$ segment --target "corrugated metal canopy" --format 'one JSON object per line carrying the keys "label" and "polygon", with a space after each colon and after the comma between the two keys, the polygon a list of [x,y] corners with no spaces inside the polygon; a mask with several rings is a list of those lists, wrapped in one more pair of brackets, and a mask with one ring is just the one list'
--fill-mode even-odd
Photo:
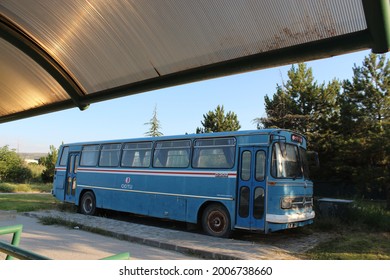
{"label": "corrugated metal canopy", "polygon": [[340,54],[370,48],[375,52],[388,52],[390,44],[389,0],[265,0],[261,1],[215,0],[115,1],[45,0],[1,0],[0,5],[0,122],[4,122],[72,107],[85,108],[91,103],[169,86],[236,73]]}

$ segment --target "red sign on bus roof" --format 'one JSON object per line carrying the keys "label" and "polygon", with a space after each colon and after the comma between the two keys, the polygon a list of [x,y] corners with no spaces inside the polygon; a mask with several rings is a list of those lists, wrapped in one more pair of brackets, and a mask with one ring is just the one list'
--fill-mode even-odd
{"label": "red sign on bus roof", "polygon": [[293,142],[297,142],[302,144],[303,142],[303,137],[299,135],[293,134],[292,133],[291,139]]}

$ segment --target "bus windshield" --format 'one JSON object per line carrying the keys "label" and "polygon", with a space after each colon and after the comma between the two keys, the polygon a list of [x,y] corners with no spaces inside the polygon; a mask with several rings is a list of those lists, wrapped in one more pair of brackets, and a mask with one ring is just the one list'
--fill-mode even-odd
{"label": "bus windshield", "polygon": [[304,174],[306,179],[308,177],[308,172],[306,156],[306,151],[302,148],[298,149],[298,146],[282,142],[278,142],[273,144],[272,160],[271,175],[275,178],[301,178]]}

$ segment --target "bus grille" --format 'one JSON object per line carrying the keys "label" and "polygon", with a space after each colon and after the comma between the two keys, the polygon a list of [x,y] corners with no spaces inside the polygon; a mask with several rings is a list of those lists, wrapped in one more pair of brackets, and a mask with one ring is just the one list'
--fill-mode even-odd
{"label": "bus grille", "polygon": [[292,208],[298,209],[309,208],[313,207],[313,198],[311,197],[306,196],[307,197],[303,196],[299,197],[294,197],[292,201]]}

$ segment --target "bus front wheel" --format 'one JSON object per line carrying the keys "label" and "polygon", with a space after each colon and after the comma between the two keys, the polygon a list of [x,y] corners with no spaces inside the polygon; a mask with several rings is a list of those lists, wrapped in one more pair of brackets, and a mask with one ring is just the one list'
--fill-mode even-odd
{"label": "bus front wheel", "polygon": [[82,214],[89,215],[94,215],[96,210],[96,199],[94,193],[90,191],[84,193],[81,199],[80,207],[80,211]]}
{"label": "bus front wheel", "polygon": [[212,236],[221,237],[229,237],[231,233],[230,219],[229,214],[225,207],[221,205],[217,204],[212,204],[207,207],[203,213],[202,220],[202,226],[205,233]]}

